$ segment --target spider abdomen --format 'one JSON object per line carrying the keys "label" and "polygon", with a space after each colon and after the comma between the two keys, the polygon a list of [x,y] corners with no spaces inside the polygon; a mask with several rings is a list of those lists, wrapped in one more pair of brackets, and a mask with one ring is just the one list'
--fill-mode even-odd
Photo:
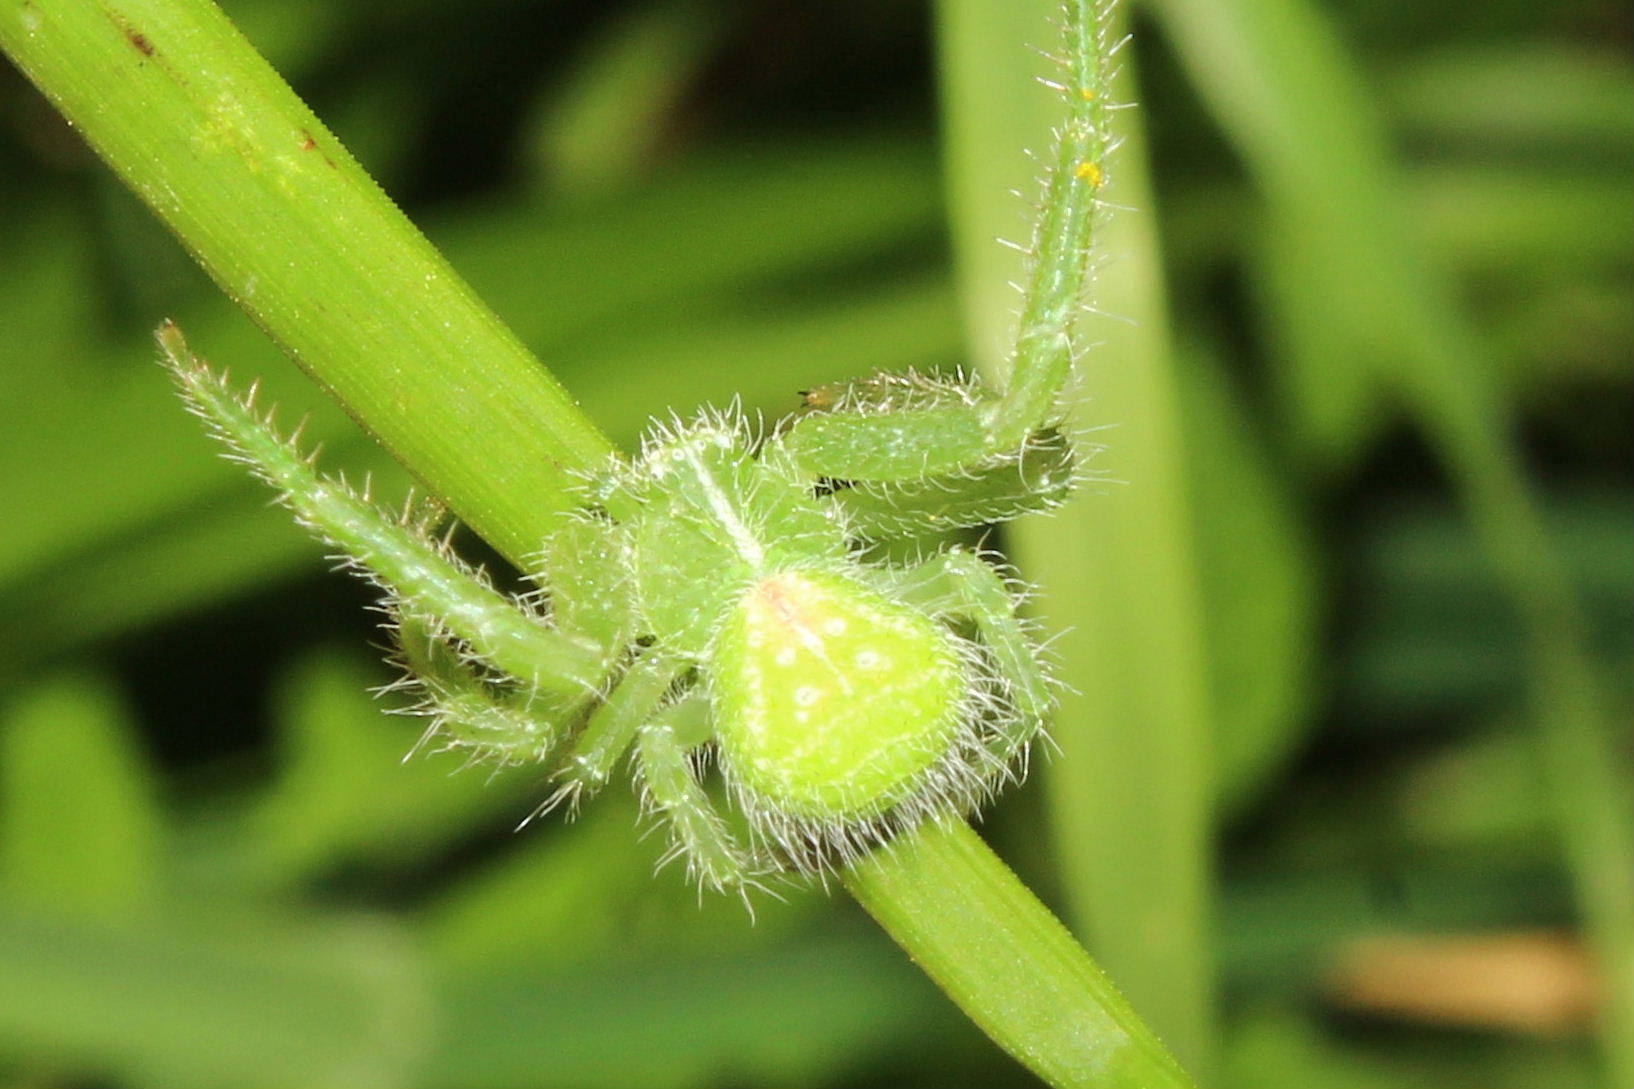
{"label": "spider abdomen", "polygon": [[731,613],[714,650],[711,695],[722,762],[751,809],[767,808],[798,820],[864,820],[903,800],[955,746],[964,713],[967,685],[952,634],[933,620],[849,579],[822,572],[775,573],[754,583]]}

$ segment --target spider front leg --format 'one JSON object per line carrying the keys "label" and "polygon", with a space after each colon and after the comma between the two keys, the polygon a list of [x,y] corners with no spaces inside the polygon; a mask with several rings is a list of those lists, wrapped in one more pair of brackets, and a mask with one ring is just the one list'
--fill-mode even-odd
{"label": "spider front leg", "polygon": [[530,689],[572,702],[593,693],[605,678],[609,645],[560,630],[494,588],[485,576],[456,557],[445,541],[432,538],[435,516],[410,512],[393,517],[341,481],[321,474],[293,440],[281,437],[254,403],[254,390],[242,397],[189,350],[178,328],[168,323],[159,330],[158,342],[190,408],[226,446],[230,457],[243,462],[272,487],[299,522],[335,549],[343,563],[386,591],[392,612],[436,619],[438,626],[466,646],[470,657],[499,672],[515,677]]}
{"label": "spider front leg", "polygon": [[[433,731],[475,758],[507,763],[544,759],[617,677],[628,640],[629,615],[620,537],[608,527],[590,521],[568,522],[546,545],[552,587],[569,590],[550,612],[499,592],[482,572],[458,560],[445,541],[432,537],[433,514],[394,517],[313,467],[312,459],[272,429],[265,417],[190,352],[174,325],[160,331],[160,345],[193,411],[206,421],[231,452],[275,488],[300,521],[337,550],[344,562],[387,592],[386,610],[396,619],[400,653],[411,676],[401,685],[422,697],[416,710],[433,719]],[[606,721],[606,705],[590,716],[592,727]]]}
{"label": "spider front leg", "polygon": [[[1097,20],[1069,19],[1067,48],[1060,77],[1052,83],[1068,106],[1045,177],[1044,194],[1027,252],[1029,268],[1004,385],[992,390],[962,377],[946,380],[918,375],[883,375],[808,391],[805,402],[810,413],[781,437],[781,449],[806,478],[867,484],[883,496],[920,504],[922,498],[894,494],[930,482],[937,489],[958,495],[973,481],[989,489],[1059,424],[1061,396],[1070,376],[1075,352],[1073,329],[1092,272],[1089,257],[1104,204],[1100,196],[1113,143],[1108,122],[1111,44],[1098,36],[1106,32]],[[1019,512],[1059,503],[1066,484],[1032,489],[1019,499],[988,507]]]}

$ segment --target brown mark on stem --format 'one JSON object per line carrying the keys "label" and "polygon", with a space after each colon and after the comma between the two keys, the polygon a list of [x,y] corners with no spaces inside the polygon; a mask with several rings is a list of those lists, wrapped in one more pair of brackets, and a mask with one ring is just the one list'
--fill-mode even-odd
{"label": "brown mark on stem", "polygon": [[108,10],[107,14],[118,27],[129,44],[145,57],[151,58],[156,55],[156,48],[147,36],[133,25],[121,12],[114,10]]}
{"label": "brown mark on stem", "polygon": [[[310,130],[302,128],[300,132],[302,139],[300,149],[307,152],[317,150],[319,145]],[[321,154],[325,164],[332,169],[336,166],[332,159],[326,154]]]}

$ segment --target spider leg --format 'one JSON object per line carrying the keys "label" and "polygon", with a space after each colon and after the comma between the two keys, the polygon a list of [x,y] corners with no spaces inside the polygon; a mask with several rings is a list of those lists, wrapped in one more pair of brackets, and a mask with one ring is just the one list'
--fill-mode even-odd
{"label": "spider leg", "polygon": [[974,626],[992,660],[1005,702],[1014,712],[995,716],[998,729],[988,749],[1001,766],[1010,767],[1024,752],[1052,705],[1049,677],[1039,660],[1036,645],[1016,611],[1018,595],[997,570],[972,552],[950,549],[895,575],[896,588],[903,597],[941,618],[965,620]]}
{"label": "spider leg", "polygon": [[[791,467],[796,478],[865,484],[898,507],[926,504],[913,490],[929,482],[954,493],[961,478],[984,478],[1010,464],[1025,463],[1027,448],[1060,427],[1062,400],[1077,352],[1073,331],[1094,272],[1090,256],[1106,206],[1101,194],[1107,178],[1105,161],[1114,147],[1109,122],[1109,50],[1093,37],[1100,31],[1082,23],[1072,28],[1074,51],[1055,86],[1067,104],[1066,121],[1057,128],[1054,154],[1046,160],[1045,195],[1031,241],[1016,337],[1003,383],[991,387],[960,377],[949,379],[917,374],[877,375],[805,392],[808,413],[769,444]],[[1061,495],[1047,489],[1045,496],[992,504],[997,517],[1007,517],[1059,503]],[[947,525],[946,515],[931,502],[928,517],[913,522],[909,531]],[[960,517],[971,518],[984,510],[979,506]],[[865,524],[856,531],[865,536],[873,532]]]}
{"label": "spider leg", "polygon": [[432,721],[421,743],[440,736],[448,748],[467,750],[477,757],[493,759],[505,765],[544,761],[561,741],[574,715],[574,701],[550,697],[548,688],[505,688],[479,673],[463,655],[447,630],[435,621],[394,609],[398,656],[407,676],[394,687],[416,693],[421,699],[408,711],[428,717]]}
{"label": "spider leg", "polygon": [[384,589],[400,611],[436,617],[480,659],[534,687],[573,697],[593,690],[605,673],[604,649],[550,628],[541,616],[519,607],[476,570],[458,559],[442,541],[433,540],[423,519],[392,516],[339,481],[318,472],[309,456],[273,429],[266,415],[253,405],[253,394],[241,396],[187,348],[174,328],[160,341],[170,367],[191,408],[238,459],[279,492],[280,501],[307,527],[337,550],[344,563]]}
{"label": "spider leg", "polygon": [[639,728],[652,720],[671,686],[687,667],[686,663],[664,654],[650,652],[638,656],[601,703],[591,714],[583,730],[574,741],[558,775],[561,785],[546,807],[565,801],[572,803],[604,786],[635,739]]}
{"label": "spider leg", "polygon": [[1019,450],[1005,456],[991,458],[973,468],[890,484],[858,478],[831,490],[826,501],[841,509],[848,532],[860,538],[880,540],[1007,521],[1025,514],[1053,510],[1067,499],[1077,482],[1077,461],[1073,445],[1062,431],[1052,428],[1036,432]]}
{"label": "spider leg", "polygon": [[964,403],[959,391],[949,386],[952,404],[904,408],[889,400],[876,404],[860,404],[855,410],[818,413],[803,417],[778,440],[781,448],[805,477],[897,483],[959,471],[1004,451],[993,447],[976,404]]}
{"label": "spider leg", "polygon": [[718,889],[751,885],[754,878],[749,859],[698,781],[689,755],[688,734],[696,732],[690,720],[701,710],[707,716],[707,702],[700,696],[693,696],[672,707],[666,714],[640,728],[636,751],[640,762],[645,804],[662,814],[669,822],[672,845],[664,860],[685,856],[690,875],[703,885]]}
{"label": "spider leg", "polygon": [[1058,424],[1045,420],[1018,438],[1002,438],[988,431],[984,416],[997,403],[971,383],[912,375],[888,376],[847,384],[835,396],[833,410],[807,415],[767,443],[761,462],[793,482],[829,481],[822,498],[843,512],[846,529],[853,536],[877,540],[1002,521],[1061,505],[1077,481],[1073,443]]}

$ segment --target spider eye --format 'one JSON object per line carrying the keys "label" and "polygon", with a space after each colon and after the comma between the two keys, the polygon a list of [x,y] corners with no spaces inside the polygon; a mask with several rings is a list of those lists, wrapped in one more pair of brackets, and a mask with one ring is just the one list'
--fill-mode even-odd
{"label": "spider eye", "polygon": [[754,803],[796,818],[843,821],[869,818],[901,800],[954,746],[963,713],[965,685],[961,661],[947,632],[922,614],[845,579],[810,573],[780,573],[750,587],[736,607],[715,650],[710,690],[723,765],[735,784]]}

